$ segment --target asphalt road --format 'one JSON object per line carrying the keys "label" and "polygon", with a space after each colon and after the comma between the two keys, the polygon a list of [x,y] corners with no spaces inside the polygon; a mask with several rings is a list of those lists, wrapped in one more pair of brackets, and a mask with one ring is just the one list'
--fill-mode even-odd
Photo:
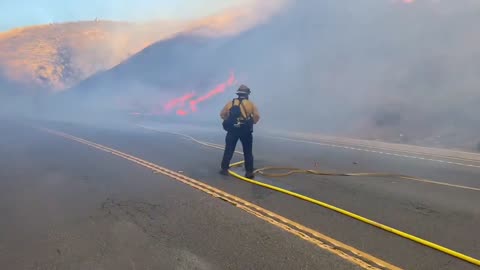
{"label": "asphalt road", "polygon": [[[106,152],[20,124],[3,121],[0,145],[0,266],[4,269],[360,269],[358,266],[225,202]],[[272,211],[403,269],[479,269],[471,264],[313,204],[230,177],[217,175],[222,152],[176,135],[133,127],[118,130],[74,125],[43,123],[42,125],[116,149],[186,175]],[[480,191],[391,178],[353,177],[333,177],[296,175],[277,179],[258,179],[320,200],[476,258],[480,258]],[[256,167],[284,165],[333,171],[401,173],[456,185],[480,188],[479,168],[351,150],[265,137],[256,134],[254,140]],[[223,131],[173,130],[184,132],[201,140],[217,143],[223,143]],[[242,160],[238,154],[234,160]]]}

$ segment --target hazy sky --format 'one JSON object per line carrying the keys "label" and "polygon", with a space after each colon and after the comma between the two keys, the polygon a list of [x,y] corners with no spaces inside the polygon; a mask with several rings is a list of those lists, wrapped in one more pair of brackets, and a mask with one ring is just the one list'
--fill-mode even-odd
{"label": "hazy sky", "polygon": [[225,8],[247,2],[251,0],[16,0],[8,1],[0,0],[0,9],[2,12],[0,23],[0,31],[5,31],[12,28],[30,25],[57,22],[94,19],[94,18],[114,20],[135,20],[158,19],[181,19],[197,17],[211,14]]}

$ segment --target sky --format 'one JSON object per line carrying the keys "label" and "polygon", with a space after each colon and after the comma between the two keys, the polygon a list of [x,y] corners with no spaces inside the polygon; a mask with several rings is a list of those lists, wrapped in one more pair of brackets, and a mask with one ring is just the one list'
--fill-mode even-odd
{"label": "sky", "polygon": [[79,0],[20,0],[6,1],[0,0],[0,10],[2,10],[2,18],[0,21],[0,31],[6,31],[13,28],[47,23],[84,20],[92,20],[96,18],[108,20],[139,21],[154,19],[185,19],[196,18],[212,14],[226,8],[245,3],[251,0]]}

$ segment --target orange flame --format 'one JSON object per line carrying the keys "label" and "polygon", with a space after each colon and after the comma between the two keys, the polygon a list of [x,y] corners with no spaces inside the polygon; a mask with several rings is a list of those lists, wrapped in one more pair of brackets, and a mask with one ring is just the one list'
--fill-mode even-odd
{"label": "orange flame", "polygon": [[402,4],[412,4],[416,2],[416,0],[394,0],[393,2],[397,4],[399,3]]}
{"label": "orange flame", "polygon": [[190,108],[192,112],[196,112],[197,110],[197,104],[205,101],[210,99],[215,96],[224,92],[225,92],[226,88],[234,84],[236,80],[235,81],[235,77],[233,73],[232,72],[227,82],[220,84],[212,90],[207,93],[204,95],[194,100],[190,101]]}
{"label": "orange flame", "polygon": [[[216,86],[216,87],[205,94],[195,99],[189,101],[190,108],[190,112],[186,110],[182,109],[177,110],[177,115],[184,116],[188,115],[191,112],[195,112],[198,110],[197,105],[202,102],[204,102],[210,99],[219,94],[224,93],[227,88],[228,87],[232,86],[236,81],[234,73],[232,72],[228,80],[227,81]],[[188,94],[183,96],[182,102],[182,106],[185,104],[183,103],[194,96],[192,95],[188,95]],[[168,101],[167,105],[171,103],[169,102]],[[175,99],[173,100],[178,100],[179,98]]]}
{"label": "orange flame", "polygon": [[[175,98],[168,101],[163,105],[163,109],[162,113],[160,113],[158,109],[153,109],[151,115],[155,115],[162,114],[171,112],[174,109],[176,109],[175,114],[181,116],[186,116],[192,113],[197,112],[198,108],[198,104],[206,101],[220,94],[225,92],[226,89],[236,83],[236,79],[233,71],[227,81],[222,83],[218,85],[213,89],[201,96],[197,98],[193,99],[195,97],[195,93],[191,92]],[[189,104],[189,108],[185,108],[186,102]],[[139,115],[135,113],[131,114]]]}
{"label": "orange flame", "polygon": [[184,116],[188,114],[188,112],[182,109],[178,109],[176,113],[177,115]]}
{"label": "orange flame", "polygon": [[194,97],[195,94],[192,92],[193,93],[189,93],[177,98],[171,100],[167,102],[164,106],[164,110],[166,111],[170,111],[176,106],[180,104],[180,106],[184,106],[186,101],[193,97]]}

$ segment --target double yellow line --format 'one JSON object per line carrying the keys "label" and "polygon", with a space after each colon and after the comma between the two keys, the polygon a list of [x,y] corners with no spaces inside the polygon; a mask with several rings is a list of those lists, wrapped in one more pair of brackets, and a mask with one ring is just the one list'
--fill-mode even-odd
{"label": "double yellow line", "polygon": [[[351,212],[301,194],[297,193],[272,185],[244,177],[230,170],[229,173],[233,176],[241,180],[260,186],[300,199],[323,207],[337,212],[344,215],[389,232],[439,251],[478,266],[480,266],[480,260],[474,258],[453,250],[413,235],[388,226]],[[167,132],[170,133],[185,137],[203,145],[219,149],[224,149],[221,145],[203,142],[196,139],[188,135],[177,133]],[[236,163],[231,164],[231,167],[237,167],[242,165],[245,161],[241,161]],[[430,181],[431,183],[438,184],[438,182]],[[240,154],[242,152],[236,152]]]}
{"label": "double yellow line", "polygon": [[[112,148],[61,132],[44,128],[40,129],[46,132],[72,141],[77,142],[130,161],[134,163],[149,169],[156,173],[160,173],[212,196],[223,200],[242,210],[255,216],[314,245],[334,254],[364,269],[377,270],[382,270],[386,269],[399,270],[400,268],[345,244],[334,239],[273,212],[209,185],[176,172],[139,158]],[[219,145],[201,142],[204,146],[219,147]]]}

